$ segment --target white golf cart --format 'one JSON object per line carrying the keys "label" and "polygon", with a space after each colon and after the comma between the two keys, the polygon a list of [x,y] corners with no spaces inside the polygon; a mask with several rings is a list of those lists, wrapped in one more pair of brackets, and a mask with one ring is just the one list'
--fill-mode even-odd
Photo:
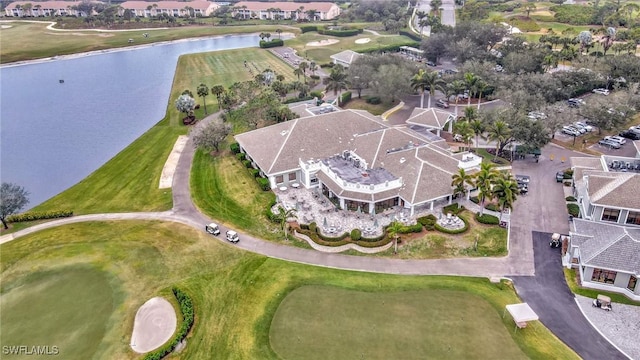
{"label": "white golf cart", "polygon": [[611,301],[610,297],[603,295],[599,294],[596,299],[593,300],[592,306],[595,307],[608,311],[612,311]]}
{"label": "white golf cart", "polygon": [[213,223],[211,223],[205,226],[205,228],[206,232],[216,236],[221,234],[220,230],[217,224]]}
{"label": "white golf cart", "polygon": [[230,230],[226,232],[226,239],[230,242],[235,243],[239,242],[239,237],[237,233],[237,232]]}

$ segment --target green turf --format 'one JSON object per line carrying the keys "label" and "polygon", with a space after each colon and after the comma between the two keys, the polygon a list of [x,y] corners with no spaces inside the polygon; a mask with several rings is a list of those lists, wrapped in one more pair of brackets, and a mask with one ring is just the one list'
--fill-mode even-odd
{"label": "green turf", "polygon": [[406,359],[431,358],[522,359],[527,358],[513,341],[499,314],[481,297],[460,291],[438,290],[407,291],[378,293],[347,290],[335,287],[319,286],[304,286],[293,291],[284,300],[275,314],[270,333],[272,347],[280,357],[287,360],[298,359]]}
{"label": "green turf", "polygon": [[[104,358],[104,353],[100,355],[101,345],[109,319],[122,299],[118,299],[117,290],[113,289],[114,283],[109,281],[109,274],[93,267],[76,265],[47,271],[33,273],[10,283],[3,283],[2,295],[0,299],[2,331],[1,343],[6,346],[49,346],[52,352],[56,346],[59,352],[58,357],[68,359],[88,359],[97,354]],[[12,359],[25,358],[48,358],[29,356],[7,356]]]}
{"label": "green turf", "polygon": [[[288,32],[298,32],[297,28],[293,28],[274,25],[246,26],[189,26],[159,30],[143,30],[103,33],[79,30],[70,32],[51,31],[46,29],[47,24],[40,23],[10,22],[11,28],[0,30],[0,63],[5,63],[99,50],[148,44],[164,41],[169,41],[187,38],[226,35],[230,34],[247,33],[273,32],[278,28]],[[150,33],[149,37],[145,38],[142,33]],[[134,43],[128,43],[129,38],[134,39]]]}
{"label": "green turf", "polygon": [[[399,276],[343,271],[285,262],[238,250],[233,245],[216,240],[205,233],[174,223],[120,221],[99,223],[79,223],[38,232],[0,246],[2,257],[0,265],[3,284],[27,283],[29,273],[37,269],[41,273],[67,266],[91,265],[108,271],[120,284],[122,300],[106,323],[106,330],[94,359],[132,359],[140,357],[130,350],[129,343],[135,312],[149,298],[160,295],[170,299],[170,286],[179,286],[193,297],[196,315],[195,326],[180,357],[186,359],[211,359],[212,355],[220,359],[277,359],[269,340],[270,327],[279,304],[295,289],[307,285],[317,285],[383,296],[406,291],[421,293],[435,291],[442,296],[442,291],[464,292],[467,298],[481,298],[491,305],[485,307],[486,315],[502,323],[510,338],[528,357],[535,359],[577,359],[576,355],[538,322],[531,323],[529,328],[513,333],[513,320],[501,317],[505,305],[520,301],[509,284],[491,284],[487,279],[475,278],[428,276]],[[455,337],[459,335],[446,327],[438,330],[442,339]],[[457,321],[458,313],[442,313],[443,321]],[[398,340],[415,335],[401,329],[394,334]],[[462,357],[473,359],[478,350],[471,350]],[[61,305],[55,301],[48,301],[54,311]],[[316,302],[320,307],[325,300],[318,298]],[[45,343],[51,343],[49,339],[41,339]],[[3,314],[9,308],[2,306]],[[49,333],[52,341],[55,334]]]}

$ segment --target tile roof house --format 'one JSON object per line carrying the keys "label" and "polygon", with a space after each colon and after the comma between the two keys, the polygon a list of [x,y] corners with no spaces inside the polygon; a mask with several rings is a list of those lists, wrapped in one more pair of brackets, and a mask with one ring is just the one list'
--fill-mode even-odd
{"label": "tile roof house", "polygon": [[[145,18],[157,16],[164,13],[174,17],[205,16],[209,16],[220,6],[214,2],[202,0],[186,1],[158,1],[154,2],[140,1],[126,1],[120,4],[119,15],[122,16],[125,10],[130,10],[138,17],[143,17]],[[193,10],[187,9],[188,7]]]}
{"label": "tile roof house", "polygon": [[341,12],[340,7],[334,3],[326,2],[270,2],[248,1],[240,1],[233,6],[233,16],[238,16],[244,19],[254,19],[273,20],[277,18],[282,19],[288,19],[305,20],[309,18],[309,11],[315,10],[313,18],[308,20],[331,20],[338,17]]}
{"label": "tile roof house", "polygon": [[[12,2],[5,7],[5,16],[12,17],[17,17],[30,16],[28,17],[53,16],[57,15],[60,16],[87,16],[87,14],[78,10],[72,9],[80,3],[76,1],[42,1],[38,2],[30,1],[15,1],[17,2]],[[25,7],[28,3],[30,6]]]}
{"label": "tile roof house", "polygon": [[338,64],[343,66],[343,67],[347,68],[358,58],[362,56],[363,55],[352,50],[345,50],[343,51],[338,53],[330,56],[330,57],[333,61],[334,64]]}
{"label": "tile roof house", "polygon": [[640,301],[640,285],[638,285],[638,277],[640,277],[640,228],[631,228],[607,224],[581,219],[574,219],[570,233],[570,238],[567,250],[563,257],[563,264],[569,268],[574,267],[580,274],[581,285],[585,287],[621,293],[635,300]]}
{"label": "tile roof house", "polygon": [[[639,163],[636,159],[630,158],[608,157],[604,156],[600,158],[587,158],[575,157],[570,159],[572,164],[574,184],[574,194],[578,201],[582,218],[593,221],[618,224],[640,228],[640,172],[626,168],[627,164],[634,166],[634,160]],[[625,164],[625,168],[620,171],[614,171],[619,166],[614,166],[614,162]]]}
{"label": "tile roof house", "polygon": [[318,188],[327,196],[336,200],[342,208],[353,210],[360,208],[370,213],[383,211],[389,207],[400,206],[409,209],[412,215],[417,207],[426,206],[433,208],[436,201],[451,201],[453,193],[451,182],[452,175],[462,168],[471,172],[480,167],[481,158],[468,153],[451,154],[442,138],[430,139],[406,127],[390,127],[378,118],[363,110],[342,110],[334,112],[305,117],[236,135],[236,140],[254,167],[260,169],[262,175],[268,178],[272,189],[296,184],[309,188]]}

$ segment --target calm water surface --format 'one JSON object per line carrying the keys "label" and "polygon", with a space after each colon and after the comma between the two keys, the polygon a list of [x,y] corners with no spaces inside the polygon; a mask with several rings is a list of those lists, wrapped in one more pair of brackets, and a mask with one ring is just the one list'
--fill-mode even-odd
{"label": "calm water surface", "polygon": [[257,46],[259,39],[258,35],[236,35],[166,44],[126,51],[120,51],[68,59],[0,68],[0,177],[3,182],[13,182],[25,187],[31,193],[29,206],[35,206],[80,181],[123,149],[164,117],[178,57],[184,54]]}

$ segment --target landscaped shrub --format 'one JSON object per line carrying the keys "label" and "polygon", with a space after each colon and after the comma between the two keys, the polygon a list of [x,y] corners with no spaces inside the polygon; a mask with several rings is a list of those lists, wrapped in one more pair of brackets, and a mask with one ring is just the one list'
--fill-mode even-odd
{"label": "landscaped shrub", "polygon": [[381,235],[379,239],[374,241],[370,240],[365,241],[361,240],[356,242],[357,245],[368,248],[373,248],[383,246],[387,244],[391,241],[393,240],[393,239],[386,236],[386,234]]}
{"label": "landscaped shrub", "polygon": [[567,209],[569,214],[575,217],[578,217],[580,213],[580,209],[579,205],[571,203],[567,204]]}
{"label": "landscaped shrub", "polygon": [[184,340],[190,331],[194,323],[195,313],[192,300],[189,295],[179,289],[174,287],[172,291],[178,302],[183,318],[182,324],[171,341],[159,349],[145,355],[144,360],[159,360],[171,353],[180,342]]}
{"label": "landscaped shrub", "polygon": [[28,212],[10,215],[6,219],[6,223],[13,223],[31,221],[47,219],[61,218],[65,217],[69,217],[73,216],[73,211],[69,210],[55,210],[57,211],[33,212]]}
{"label": "landscaped shrub", "polygon": [[351,29],[347,28],[340,30],[336,30],[325,28],[320,28],[316,30],[320,34],[334,36],[339,37],[343,37],[354,36],[359,34],[363,32],[363,30],[361,29]]}
{"label": "landscaped shrub", "polygon": [[317,26],[313,25],[305,25],[300,27],[301,33],[304,33],[313,31],[317,31]]}
{"label": "landscaped shrub", "polygon": [[313,100],[314,97],[312,96],[305,96],[301,98],[295,98],[297,97],[287,99],[282,103],[287,104],[298,102]]}
{"label": "landscaped shrub", "polygon": [[420,42],[414,41],[405,42],[393,45],[380,46],[374,47],[358,50],[358,52],[363,53],[371,53],[392,52],[398,52],[401,46],[408,46],[418,48],[420,47]]}
{"label": "landscaped shrub", "polygon": [[256,178],[260,176],[260,170],[258,169],[252,168],[248,170],[253,177],[257,177]]}
{"label": "landscaped shrub", "polygon": [[260,48],[270,48],[274,47],[283,46],[284,45],[284,41],[281,39],[272,39],[271,41],[267,41],[261,40],[259,43]]}
{"label": "landscaped shrub", "polygon": [[398,35],[402,35],[410,38],[415,41],[420,42],[422,41],[421,37],[418,35],[404,30],[400,30]]}
{"label": "landscaped shrub", "polygon": [[251,168],[252,166],[251,161],[249,160],[242,160],[243,165],[247,168]]}
{"label": "landscaped shrub", "polygon": [[366,98],[366,102],[370,104],[380,104],[382,101],[380,97],[373,96]]}
{"label": "landscaped shrub", "polygon": [[246,154],[244,153],[237,153],[236,156],[237,159],[241,161],[244,161],[246,158]]}
{"label": "landscaped shrub", "polygon": [[569,181],[565,181],[563,184],[568,187],[572,185],[573,184]]}
{"label": "landscaped shrub", "polygon": [[421,217],[416,220],[426,228],[424,229],[431,231],[435,229],[435,225],[437,221],[437,219],[435,215],[431,214],[428,215],[423,217]]}
{"label": "landscaped shrub", "polygon": [[563,171],[563,179],[568,180],[568,179],[572,179],[574,171],[570,169]]}
{"label": "landscaped shrub", "polygon": [[313,97],[320,99],[322,99],[323,95],[322,96],[322,92],[318,91],[312,91],[311,90],[310,95],[313,99]]}
{"label": "landscaped shrub", "polygon": [[315,80],[319,80],[320,78],[320,76],[318,75],[312,74],[314,75],[310,75],[309,78]]}
{"label": "landscaped shrub", "polygon": [[352,241],[357,241],[361,239],[361,231],[358,229],[353,229],[350,234],[350,237]]}
{"label": "landscaped shrub", "polygon": [[263,191],[269,191],[270,189],[270,184],[268,179],[260,177],[259,176],[256,180]]}
{"label": "landscaped shrub", "polygon": [[348,92],[345,92],[341,95],[340,104],[344,104],[348,103],[351,99],[352,98],[352,94],[350,91],[346,91]]}
{"label": "landscaped shrub", "polygon": [[313,234],[317,233],[317,224],[314,222],[313,222],[309,224],[309,229]]}
{"label": "landscaped shrub", "polygon": [[464,222],[464,227],[456,230],[450,229],[445,228],[436,223],[434,225],[435,229],[440,232],[448,234],[460,234],[465,232],[469,229],[469,225],[467,220],[462,217],[459,218]]}
{"label": "landscaped shrub", "polygon": [[443,209],[443,213],[450,213],[456,215],[457,215],[466,209],[465,208],[464,206],[461,206],[457,203],[453,203],[453,204],[445,206]]}
{"label": "landscaped shrub", "polygon": [[569,196],[565,198],[566,201],[571,202],[575,202],[577,199],[573,196]]}
{"label": "landscaped shrub", "polygon": [[269,221],[273,222],[274,223],[279,223],[279,219],[280,220],[277,215],[272,212],[272,209],[273,207],[276,203],[275,198],[269,202],[265,211],[265,215]]}
{"label": "landscaped shrub", "polygon": [[237,142],[233,142],[235,143],[230,144],[230,150],[234,153],[236,154],[240,152],[240,147],[238,143]]}
{"label": "landscaped shrub", "polygon": [[418,223],[414,225],[409,225],[403,226],[401,227],[399,233],[403,234],[410,233],[420,233],[422,230],[422,224]]}
{"label": "landscaped shrub", "polygon": [[488,214],[484,214],[480,215],[480,213],[476,213],[475,218],[475,220],[483,224],[494,225],[498,225],[500,221],[498,217]]}
{"label": "landscaped shrub", "polygon": [[485,205],[485,209],[491,210],[492,211],[499,212],[501,211],[498,205],[496,204],[490,203]]}
{"label": "landscaped shrub", "polygon": [[470,201],[476,204],[479,204],[479,198],[476,196],[472,196],[474,197],[470,197]]}

